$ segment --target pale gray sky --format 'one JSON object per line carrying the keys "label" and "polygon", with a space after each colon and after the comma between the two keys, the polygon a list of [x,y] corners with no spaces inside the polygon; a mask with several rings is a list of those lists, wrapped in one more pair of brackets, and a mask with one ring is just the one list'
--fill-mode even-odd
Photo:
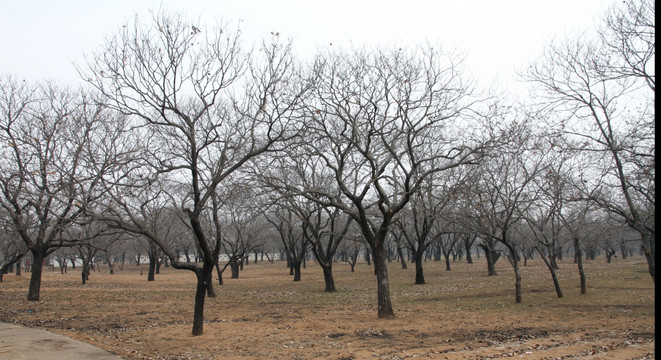
{"label": "pale gray sky", "polygon": [[329,1],[297,0],[79,0],[0,0],[0,29],[2,49],[0,53],[0,72],[31,80],[49,79],[70,84],[80,83],[72,63],[82,63],[83,55],[99,50],[104,38],[136,14],[144,16],[162,6],[165,10],[181,12],[190,17],[212,22],[221,19],[231,22],[241,21],[245,41],[252,42],[268,36],[273,31],[293,40],[295,51],[302,56],[308,56],[330,44],[343,47],[431,42],[459,48],[466,56],[467,69],[484,87],[494,81],[502,84],[512,82],[515,69],[522,68],[539,56],[543,47],[553,38],[562,38],[594,29],[609,6],[615,4],[616,0],[388,0],[339,0]]}

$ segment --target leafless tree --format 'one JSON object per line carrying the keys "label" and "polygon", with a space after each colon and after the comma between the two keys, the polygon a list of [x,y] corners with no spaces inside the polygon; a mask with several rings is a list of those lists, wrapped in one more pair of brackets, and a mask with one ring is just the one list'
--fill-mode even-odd
{"label": "leafless tree", "polygon": [[[211,275],[221,249],[222,233],[218,215],[222,202],[219,192],[225,185],[228,178],[249,160],[271,150],[296,131],[291,114],[301,93],[301,83],[287,80],[294,75],[295,67],[289,44],[274,36],[253,54],[242,49],[238,31],[233,31],[224,26],[206,28],[178,16],[158,12],[146,26],[137,19],[123,27],[88,61],[88,68],[80,73],[108,101],[111,107],[130,117],[134,124],[130,135],[141,155],[112,178],[105,178],[105,185],[112,195],[104,208],[88,209],[109,224],[147,237],[161,248],[175,268],[190,270],[196,274],[197,284],[193,322],[193,335],[202,335],[205,293],[212,284]],[[179,262],[178,253],[146,225],[142,211],[155,202],[179,209],[186,214],[184,220],[192,232],[202,263]],[[211,226],[205,226],[204,221],[211,219]]]}
{"label": "leafless tree", "polygon": [[[555,146],[551,146],[554,140],[543,142],[538,142],[537,146],[544,152],[547,165],[544,171],[540,172],[533,180],[534,187],[537,194],[535,203],[525,206],[527,210],[520,213],[527,226],[525,227],[533,241],[533,248],[537,251],[549,270],[553,281],[557,296],[562,299],[563,295],[556,271],[560,269],[557,262],[558,256],[558,251],[565,236],[564,225],[561,218],[565,202],[570,201],[573,192],[571,191],[573,178],[577,164],[570,159],[571,154],[560,150]],[[546,135],[546,139],[552,138]]]}
{"label": "leafless tree", "polygon": [[591,159],[591,169],[586,174],[589,180],[583,196],[621,218],[641,235],[643,250],[647,259],[649,271],[653,281],[655,277],[655,111],[655,74],[653,70],[655,51],[654,2],[649,0],[625,2],[621,7],[613,7],[606,18],[605,27],[598,29],[596,41],[585,37],[549,46],[540,61],[529,68],[524,76],[536,88],[535,98],[540,100],[537,105],[545,111],[548,125],[556,132],[565,136],[566,146]]}
{"label": "leafless tree", "polygon": [[[218,216],[223,227],[222,235],[223,239],[222,248],[228,260],[226,266],[230,267],[232,280],[239,277],[239,271],[247,260],[248,255],[263,246],[261,235],[268,226],[262,219],[262,210],[258,201],[258,191],[247,183],[236,179],[234,185],[226,193],[221,196],[224,200]],[[217,270],[220,281],[222,270],[218,265]]]}
{"label": "leafless tree", "polygon": [[8,215],[4,211],[0,211],[0,219],[0,282],[2,282],[3,274],[10,272],[14,265],[20,261],[27,251],[27,248],[25,244],[19,237]]}
{"label": "leafless tree", "polygon": [[536,196],[532,187],[533,181],[544,168],[544,164],[541,160],[540,151],[533,145],[537,140],[529,122],[525,120],[514,120],[506,126],[509,141],[502,143],[496,154],[483,161],[477,171],[479,175],[472,180],[476,182],[474,187],[476,194],[471,216],[473,229],[481,238],[497,242],[505,246],[509,250],[507,254],[514,270],[515,282],[515,300],[518,304],[522,301],[521,286],[521,277],[519,267],[519,243],[516,238],[515,227],[519,225],[521,220],[521,212],[524,211],[536,201]]}
{"label": "leafless tree", "polygon": [[320,53],[314,61],[309,76],[314,82],[313,94],[305,99],[306,117],[304,142],[299,145],[300,155],[317,159],[321,165],[313,170],[323,177],[334,180],[332,193],[325,188],[314,188],[303,180],[281,185],[293,193],[306,197],[322,206],[338,208],[353,219],[360,229],[373,256],[377,282],[378,318],[390,318],[394,316],[390,295],[385,244],[394,219],[429,175],[474,162],[479,155],[481,142],[473,137],[474,133],[459,125],[470,123],[474,114],[476,99],[471,92],[471,86],[461,77],[459,64],[456,58],[430,46],[425,48]]}
{"label": "leafless tree", "polygon": [[[458,198],[454,188],[462,181],[458,169],[452,169],[457,171],[445,171],[442,175],[437,177],[433,174],[429,175],[426,180],[421,183],[418,191],[412,195],[409,204],[400,214],[395,224],[412,254],[415,265],[415,284],[425,284],[423,269],[423,257],[428,248],[434,243],[440,241],[443,234],[450,232],[448,222],[443,218]],[[448,255],[452,247],[451,245],[448,249]]]}
{"label": "leafless tree", "polygon": [[24,242],[33,258],[28,296],[29,301],[39,301],[42,269],[45,258],[58,248],[76,244],[65,239],[62,234],[68,226],[79,219],[82,213],[80,205],[84,202],[93,203],[100,194],[98,187],[100,179],[110,168],[112,154],[122,119],[108,110],[105,105],[93,100],[89,94],[64,89],[50,83],[33,86],[9,77],[2,77],[0,84],[0,205],[8,214],[20,238]]}
{"label": "leafless tree", "polygon": [[280,239],[285,251],[287,263],[290,270],[290,274],[294,275],[294,281],[301,281],[301,266],[309,249],[309,246],[303,233],[305,224],[302,218],[297,211],[287,204],[274,204],[268,210],[266,217],[268,222],[276,229],[280,237]]}

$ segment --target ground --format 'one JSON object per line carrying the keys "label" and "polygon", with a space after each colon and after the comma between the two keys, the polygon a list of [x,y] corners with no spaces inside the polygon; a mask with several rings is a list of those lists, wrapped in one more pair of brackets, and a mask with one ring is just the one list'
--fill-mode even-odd
{"label": "ground", "polygon": [[396,317],[392,320],[376,319],[376,280],[371,266],[359,263],[351,274],[349,264],[337,263],[333,266],[338,292],[325,294],[321,267],[310,261],[304,269],[301,282],[294,282],[283,262],[248,264],[236,280],[226,275],[224,286],[216,285],[217,297],[206,300],[204,335],[191,336],[195,277],[191,272],[164,268],[152,283],[146,281],[146,267],[125,266],[123,271],[110,275],[106,266],[92,273],[86,286],[81,284],[79,268],[63,275],[57,270],[44,271],[40,302],[27,302],[28,273],[18,276],[7,274],[0,286],[0,321],[46,329],[91,343],[128,359],[399,359],[414,357],[437,359],[485,359],[509,357],[532,359],[655,359],[655,288],[643,257],[636,256],[625,259],[616,258],[609,264],[602,258],[586,262],[588,293],[581,296],[576,265],[570,260],[561,261],[559,275],[565,297],[557,298],[547,269],[541,260],[534,260],[522,267],[523,303],[515,304],[513,271],[506,259],[497,263],[497,276],[487,276],[485,260],[478,259],[472,264],[457,260],[447,272],[443,262],[426,261],[424,265],[427,284],[415,286],[413,265],[405,271],[398,262],[389,263],[391,294]]}

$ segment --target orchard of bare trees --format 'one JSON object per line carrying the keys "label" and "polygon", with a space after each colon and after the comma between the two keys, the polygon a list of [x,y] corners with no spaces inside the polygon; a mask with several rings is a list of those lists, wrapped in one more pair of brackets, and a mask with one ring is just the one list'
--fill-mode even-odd
{"label": "orchard of bare trees", "polygon": [[284,260],[296,281],[303,281],[300,268],[309,262],[324,275],[326,292],[336,291],[332,267],[340,261],[354,265],[361,255],[374,266],[378,318],[395,317],[390,295],[388,267],[415,265],[414,283],[425,285],[424,260],[445,258],[450,272],[452,260],[485,256],[488,268],[474,270],[496,277],[496,261],[510,261],[514,276],[515,303],[523,302],[521,267],[532,257],[540,257],[547,266],[558,297],[564,293],[556,274],[559,257],[574,256],[583,294],[586,290],[585,261],[603,253],[608,261],[616,254],[646,257],[652,283],[655,278],[655,34],[653,1],[645,0],[611,8],[593,33],[549,43],[537,61],[518,74],[530,86],[530,97],[519,103],[483,90],[455,52],[440,45],[324,50],[305,63],[295,56],[290,42],[276,34],[256,45],[243,43],[240,30],[230,25],[206,26],[176,14],[162,12],[126,23],[77,66],[85,85],[73,90],[50,82],[30,83],[6,74],[0,80],[0,276],[30,263],[27,300],[39,301],[42,267],[55,262],[64,273],[68,266],[81,266],[84,284],[96,262],[116,272],[126,264],[148,260],[148,279],[153,281],[161,265],[195,273],[193,335],[203,334],[205,300],[216,296],[214,285],[222,286],[225,268],[236,279],[250,260]]}

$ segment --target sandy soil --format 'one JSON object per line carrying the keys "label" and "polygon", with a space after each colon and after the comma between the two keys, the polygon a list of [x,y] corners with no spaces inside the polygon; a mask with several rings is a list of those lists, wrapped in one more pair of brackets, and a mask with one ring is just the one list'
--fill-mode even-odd
{"label": "sandy soil", "polygon": [[560,279],[565,296],[557,299],[547,270],[542,261],[531,261],[522,270],[524,286],[523,303],[514,304],[513,272],[505,260],[498,262],[498,276],[486,277],[486,265],[481,259],[473,263],[455,262],[451,271],[445,271],[444,263],[428,261],[425,265],[426,285],[414,285],[414,267],[405,270],[395,261],[389,265],[392,298],[397,317],[390,320],[377,320],[375,279],[371,266],[359,264],[353,274],[347,264],[337,263],[334,270],[338,292],[325,294],[321,268],[309,262],[301,282],[293,282],[283,262],[248,264],[238,279],[225,279],[225,285],[216,286],[217,296],[206,301],[204,336],[191,336],[195,278],[190,272],[164,268],[154,282],[146,282],[146,268],[126,266],[123,271],[110,276],[106,267],[92,274],[87,285],[81,285],[79,268],[63,275],[57,270],[44,272],[40,302],[27,302],[26,297],[29,273],[19,277],[9,274],[0,285],[0,321],[47,329],[91,343],[130,359],[400,359],[416,357],[432,359],[486,359],[510,357],[532,359],[655,359],[655,309],[654,286],[641,256],[606,264],[603,258],[587,262],[588,294],[580,295],[576,266],[570,261],[561,262]]}

